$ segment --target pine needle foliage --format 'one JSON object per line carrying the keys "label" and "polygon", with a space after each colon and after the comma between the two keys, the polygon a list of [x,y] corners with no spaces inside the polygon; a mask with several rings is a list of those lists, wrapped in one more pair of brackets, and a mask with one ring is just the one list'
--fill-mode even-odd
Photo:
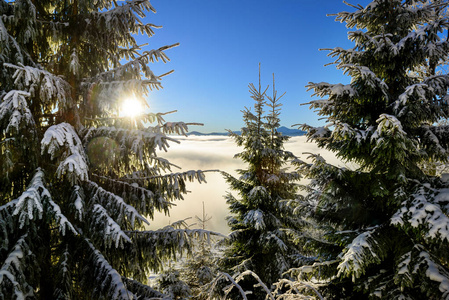
{"label": "pine needle foliage", "polygon": [[332,151],[342,160],[357,163],[361,168],[351,170],[331,165],[318,155],[311,155],[312,163],[302,163],[300,171],[312,180],[307,187],[306,209],[327,233],[325,242],[317,246],[325,262],[314,264],[314,272],[305,273],[306,277],[319,276],[329,282],[326,290],[330,298],[347,299],[449,299],[449,253],[448,182],[428,172],[421,167],[431,161],[447,162],[449,145],[449,127],[434,125],[449,114],[448,100],[449,76],[442,71],[449,54],[447,1],[391,0],[374,0],[365,6],[349,5],[352,11],[335,14],[337,21],[346,23],[348,28],[354,28],[348,35],[355,45],[352,49],[333,48],[329,55],[336,58],[335,65],[351,78],[350,84],[311,83],[307,86],[322,98],[309,103],[329,123],[323,127],[303,126],[309,139],[316,142],[321,147]]}
{"label": "pine needle foliage", "polygon": [[156,210],[168,213],[174,200],[182,199],[188,181],[204,181],[204,174],[200,170],[173,174],[170,162],[157,155],[175,140],[166,135],[172,133],[184,134],[189,124],[182,122],[165,123],[162,113],[143,113],[133,118],[119,115],[123,99],[131,95],[146,108],[145,97],[151,90],[161,88],[161,76],[155,76],[148,64],[158,61],[169,61],[165,51],[178,44],[147,50],[136,43],[135,34],[142,34],[151,37],[158,26],[142,22],[147,12],[156,12],[148,0],[115,1],[111,0],[74,0],[68,1],[30,0],[0,1],[0,299],[144,299],[165,296],[146,285],[148,271],[158,271],[164,259],[174,257],[191,246],[191,238],[210,234],[200,230],[184,230],[171,227],[150,231],[143,231]]}
{"label": "pine needle foliage", "polygon": [[[296,171],[287,169],[287,165],[297,159],[290,151],[285,151],[283,146],[289,137],[283,135],[277,131],[280,125],[279,113],[281,105],[275,89],[273,76],[273,95],[266,97],[266,90],[261,90],[260,79],[258,89],[252,84],[248,85],[254,102],[254,112],[247,108],[243,112],[243,118],[245,125],[242,129],[240,134],[230,132],[230,136],[234,139],[238,146],[243,147],[243,151],[235,155],[235,158],[240,159],[247,164],[247,169],[237,170],[240,177],[236,178],[228,174],[224,174],[227,182],[238,197],[230,193],[225,196],[232,215],[227,218],[231,231],[224,254],[224,258],[221,263],[224,270],[229,273],[236,274],[249,270],[255,272],[263,282],[269,286],[280,278],[285,271],[299,263],[304,257],[300,255],[299,249],[293,241],[291,233],[300,231],[303,224],[302,219],[294,215],[289,203],[296,198],[298,175]],[[241,284],[245,290],[258,290],[252,286],[258,281],[250,280]],[[268,114],[263,110],[268,107]],[[257,293],[252,296],[257,298]]]}

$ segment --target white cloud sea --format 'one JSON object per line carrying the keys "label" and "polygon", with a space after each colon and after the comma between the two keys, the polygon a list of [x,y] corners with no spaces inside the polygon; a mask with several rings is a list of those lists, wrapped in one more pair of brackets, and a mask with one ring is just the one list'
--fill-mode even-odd
{"label": "white cloud sea", "polygon": [[[233,140],[226,136],[190,136],[175,138],[180,141],[180,145],[172,142],[168,152],[158,154],[181,168],[180,170],[172,170],[175,172],[191,170],[214,170],[218,169],[236,176],[236,169],[246,168],[243,162],[238,159],[233,159],[234,155],[244,150],[236,146]],[[202,216],[202,203],[204,202],[206,213],[213,218],[208,223],[207,229],[220,232],[226,234],[230,232],[225,219],[229,212],[224,197],[227,192],[232,192],[220,173],[207,172],[206,177],[207,183],[200,184],[196,182],[188,183],[187,187],[190,193],[184,196],[185,200],[175,202],[176,206],[171,209],[169,217],[162,214],[156,214],[154,220],[150,221],[152,225],[151,228],[157,228],[165,226],[172,222],[191,217],[188,223],[195,223],[195,216]],[[319,149],[315,143],[307,142],[305,136],[291,138],[285,145],[286,150],[293,152],[295,155],[305,160],[309,153],[319,153],[330,163],[337,165],[343,165],[330,151]]]}

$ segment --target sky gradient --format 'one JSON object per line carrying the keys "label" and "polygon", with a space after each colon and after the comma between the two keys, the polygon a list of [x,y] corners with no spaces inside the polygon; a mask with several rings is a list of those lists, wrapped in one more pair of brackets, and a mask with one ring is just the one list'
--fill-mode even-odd
{"label": "sky gradient", "polygon": [[[333,66],[324,67],[325,63],[333,62],[332,58],[327,57],[327,51],[319,51],[320,48],[330,48],[337,47],[350,48],[354,45],[347,39],[347,28],[327,14],[354,10],[339,0],[229,0],[225,1],[213,0],[152,0],[152,4],[157,10],[156,14],[149,13],[144,21],[162,26],[151,39],[139,38],[138,43],[148,43],[147,50],[179,42],[180,46],[166,51],[171,60],[167,65],[161,62],[151,65],[155,74],[162,74],[173,69],[174,73],[163,78],[162,83],[164,89],[152,92],[148,99],[151,110],[157,112],[165,112],[178,109],[178,113],[168,116],[165,120],[204,123],[203,127],[194,126],[189,129],[204,132],[223,132],[227,129],[238,130],[243,126],[241,109],[254,106],[248,90],[248,83],[258,83],[258,64],[261,63],[262,86],[271,85],[273,72],[276,78],[276,88],[279,93],[287,92],[282,101],[281,124],[288,127],[298,123],[305,123],[316,126],[323,123],[307,105],[300,105],[313,99],[304,86],[309,82],[349,83],[349,79]],[[367,0],[357,2],[365,5]]]}

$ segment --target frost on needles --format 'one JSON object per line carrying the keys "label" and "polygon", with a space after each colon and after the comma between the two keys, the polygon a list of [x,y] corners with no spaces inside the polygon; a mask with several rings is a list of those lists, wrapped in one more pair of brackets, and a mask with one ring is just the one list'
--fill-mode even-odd
{"label": "frost on needles", "polygon": [[182,199],[188,181],[204,181],[203,171],[172,172],[173,165],[158,154],[168,149],[169,143],[177,141],[166,135],[171,133],[186,134],[191,123],[163,121],[165,113],[142,113],[133,118],[119,116],[119,110],[124,97],[133,95],[146,107],[145,97],[150,91],[161,87],[161,75],[155,75],[148,64],[153,62],[170,60],[164,52],[178,44],[148,50],[135,43],[135,33],[151,37],[158,26],[142,22],[147,12],[155,11],[148,0],[117,1],[50,1],[19,0],[0,2],[0,139],[0,299],[139,299],[166,296],[146,284],[149,271],[158,271],[163,261],[191,247],[193,238],[208,239],[211,233],[206,230],[186,230],[169,226],[159,230],[144,230],[156,211],[168,212],[174,200]]}
{"label": "frost on needles", "polygon": [[449,116],[449,75],[444,71],[448,61],[449,43],[447,38],[449,25],[447,1],[422,1],[374,0],[365,6],[349,5],[352,11],[335,14],[336,21],[345,22],[351,30],[348,35],[355,45],[352,49],[333,48],[328,55],[335,58],[335,66],[351,77],[350,84],[309,83],[308,87],[321,99],[310,102],[311,107],[327,120],[327,125],[319,128],[304,125],[308,138],[324,148],[334,152],[342,160],[356,163],[359,167],[354,170],[331,165],[315,154],[310,162],[302,164],[300,171],[311,180],[306,189],[304,211],[314,218],[325,233],[323,243],[314,245],[323,262],[313,264],[313,272],[303,272],[303,278],[318,278],[327,284],[322,288],[323,295],[338,298],[362,299],[367,297],[385,299],[449,299],[449,253],[448,182],[442,178],[435,167],[435,161],[447,165],[449,150],[449,127],[438,123]]}

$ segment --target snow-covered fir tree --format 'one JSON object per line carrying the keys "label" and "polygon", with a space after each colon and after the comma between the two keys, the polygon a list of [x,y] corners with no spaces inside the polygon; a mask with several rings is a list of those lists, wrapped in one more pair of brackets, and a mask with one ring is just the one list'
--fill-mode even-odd
{"label": "snow-covered fir tree", "polygon": [[329,298],[376,299],[449,299],[449,205],[449,183],[438,176],[432,176],[419,166],[430,161],[448,162],[449,126],[434,126],[437,122],[449,114],[448,99],[449,75],[441,73],[441,65],[447,61],[449,48],[447,37],[449,22],[447,12],[448,1],[439,0],[373,0],[366,7],[350,5],[352,12],[336,13],[336,19],[354,30],[349,32],[349,39],[355,43],[354,49],[333,48],[329,55],[336,58],[335,65],[351,77],[351,84],[310,83],[308,87],[323,99],[310,102],[311,106],[327,119],[328,124],[323,127],[303,126],[308,132],[308,138],[322,147],[332,151],[341,159],[357,163],[360,168],[352,170],[331,165],[318,155],[313,155],[313,163],[302,165],[301,171],[312,179],[305,199],[309,205],[309,211],[328,234],[319,248],[324,262],[315,264],[314,272],[308,267],[303,268],[303,274],[317,276],[329,280],[327,291]]}
{"label": "snow-covered fir tree", "polygon": [[[430,160],[422,162],[419,166],[425,173],[430,175],[433,176],[446,176],[445,173],[449,173],[449,162],[446,160],[442,161],[437,159],[430,159]],[[443,119],[437,123],[436,122],[436,126],[445,126],[449,125],[449,120],[447,119]]]}
{"label": "snow-covered fir tree", "polygon": [[159,269],[162,261],[189,247],[191,237],[208,234],[201,230],[186,230],[170,227],[152,231],[144,230],[156,210],[168,212],[173,200],[181,199],[189,180],[203,181],[205,175],[200,171],[172,173],[172,164],[156,154],[174,140],[165,134],[186,132],[188,124],[181,122],[166,123],[160,113],[143,113],[133,118],[120,115],[123,98],[134,97],[143,107],[147,106],[145,99],[150,90],[161,86],[161,76],[156,76],[147,65],[151,62],[169,60],[164,51],[177,44],[146,51],[135,42],[135,33],[151,37],[157,25],[143,23],[142,19],[148,11],[155,11],[149,1],[79,0],[61,1],[39,0],[0,1],[0,267],[0,299],[139,299],[164,296],[146,285],[148,271]]}
{"label": "snow-covered fir tree", "polygon": [[166,295],[168,295],[169,299],[179,300],[190,299],[191,297],[191,291],[189,285],[181,279],[181,275],[179,270],[170,267],[159,275],[157,282],[158,289],[162,291]]}
{"label": "snow-covered fir tree", "polygon": [[[237,274],[249,270],[255,272],[263,282],[269,286],[281,277],[284,272],[293,266],[303,258],[300,254],[289,233],[299,231],[302,225],[301,219],[293,215],[293,211],[288,202],[295,198],[299,176],[295,171],[286,169],[287,164],[296,158],[292,153],[284,150],[283,145],[289,138],[276,131],[279,126],[280,102],[273,85],[273,96],[266,98],[266,92],[261,89],[259,74],[259,85],[257,89],[253,84],[249,85],[251,96],[255,101],[254,112],[247,108],[243,112],[243,118],[245,125],[242,129],[241,134],[229,133],[237,145],[245,149],[234,157],[247,163],[247,169],[237,170],[240,175],[237,179],[229,174],[225,174],[225,178],[231,189],[237,192],[238,196],[228,193],[226,197],[232,215],[227,219],[231,230],[227,246],[224,251],[224,257],[221,263],[223,270],[230,274]],[[247,296],[255,299],[262,299],[266,293],[258,294],[258,289],[252,286],[258,282],[249,277],[240,283],[245,290],[252,290],[255,294]],[[268,107],[268,114],[263,110]]]}
{"label": "snow-covered fir tree", "polygon": [[[196,242],[187,260],[182,265],[181,270],[182,279],[187,283],[190,288],[192,298],[200,300],[201,299],[205,300],[209,298],[209,292],[210,284],[216,276],[218,268],[217,263],[220,251],[217,247],[219,241],[217,240],[218,236],[211,236],[211,240],[205,240],[203,239]],[[195,216],[201,230],[207,230],[207,223],[212,218],[206,214],[203,201],[203,210],[202,217]]]}

